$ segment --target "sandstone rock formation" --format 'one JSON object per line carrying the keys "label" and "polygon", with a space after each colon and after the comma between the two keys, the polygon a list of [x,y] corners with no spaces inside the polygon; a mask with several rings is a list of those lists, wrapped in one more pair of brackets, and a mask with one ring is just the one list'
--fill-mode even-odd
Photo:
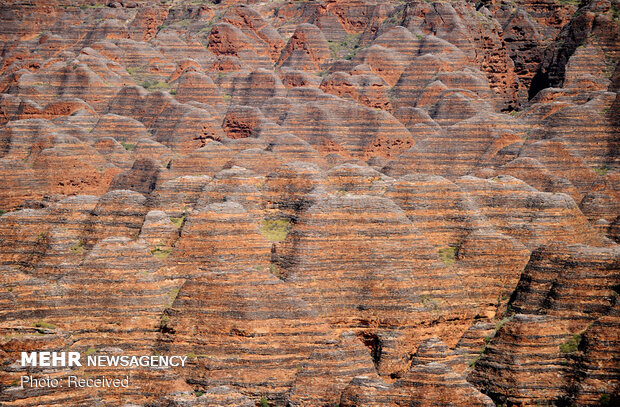
{"label": "sandstone rock formation", "polygon": [[[620,72],[620,6],[616,0],[373,1],[369,0],[257,1],[6,0],[0,3],[0,402],[8,406],[347,406],[351,407],[454,406],[611,406],[620,403],[620,327],[618,304],[620,281]],[[20,351],[75,351],[91,355],[186,355],[187,366],[170,368],[24,368],[19,363]],[[130,387],[64,389],[21,387],[18,380],[23,375],[130,376]]]}

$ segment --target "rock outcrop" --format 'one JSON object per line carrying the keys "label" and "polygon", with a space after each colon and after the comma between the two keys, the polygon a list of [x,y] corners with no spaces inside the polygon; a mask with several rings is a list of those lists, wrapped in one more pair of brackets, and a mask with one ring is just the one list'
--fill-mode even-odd
{"label": "rock outcrop", "polygon": [[[10,406],[317,406],[612,406],[619,401],[620,140],[619,6],[617,0],[386,1],[355,0],[277,1],[9,1],[0,6],[0,404]],[[186,355],[187,366],[170,368],[24,368],[19,363],[20,351],[74,351],[90,355]],[[21,387],[18,380],[23,375],[130,376],[130,387],[64,389]]]}

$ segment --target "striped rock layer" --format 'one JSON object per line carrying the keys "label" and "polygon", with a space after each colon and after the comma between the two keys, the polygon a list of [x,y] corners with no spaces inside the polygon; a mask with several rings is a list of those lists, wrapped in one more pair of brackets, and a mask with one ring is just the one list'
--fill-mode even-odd
{"label": "striped rock layer", "polygon": [[[619,397],[620,174],[618,164],[620,26],[616,0],[556,1],[320,1],[8,1],[0,3],[0,404],[10,406],[347,406],[351,407],[454,406],[617,405]],[[187,366],[172,368],[25,368],[19,364],[20,351],[75,351],[87,355],[186,355]],[[21,388],[19,378],[28,374],[54,377],[130,376],[130,387],[109,389]]]}

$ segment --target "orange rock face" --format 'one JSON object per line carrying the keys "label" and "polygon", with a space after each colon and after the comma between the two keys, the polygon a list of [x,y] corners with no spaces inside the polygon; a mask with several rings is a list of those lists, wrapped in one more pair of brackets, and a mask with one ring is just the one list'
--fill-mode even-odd
{"label": "orange rock face", "polygon": [[[614,0],[557,1],[551,0],[415,1],[327,0],[305,1],[10,1],[0,3],[0,404],[8,406],[244,407],[556,406],[611,406],[620,404],[620,326],[618,300],[620,281],[620,98],[618,1]],[[20,352],[40,350],[100,356],[183,356],[186,365],[164,368],[78,367],[33,368],[20,366]],[[75,389],[20,386],[24,375],[67,377],[130,376],[128,387]]]}

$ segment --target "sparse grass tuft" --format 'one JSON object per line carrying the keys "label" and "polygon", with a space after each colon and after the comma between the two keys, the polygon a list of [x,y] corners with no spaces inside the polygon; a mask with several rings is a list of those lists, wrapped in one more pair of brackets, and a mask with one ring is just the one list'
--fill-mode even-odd
{"label": "sparse grass tuft", "polygon": [[425,307],[430,308],[433,310],[438,310],[439,306],[439,301],[435,299],[431,298],[429,294],[426,294],[422,296],[422,303],[423,303]]}
{"label": "sparse grass tuft", "polygon": [[447,247],[442,248],[438,250],[438,255],[440,259],[446,266],[450,266],[454,265],[457,255],[458,257],[458,252],[460,248],[460,243],[455,245],[451,245]]}
{"label": "sparse grass tuft", "polygon": [[84,240],[81,240],[79,241],[71,247],[71,251],[76,254],[82,254],[84,250],[84,246],[85,244]]}
{"label": "sparse grass tuft", "polygon": [[160,247],[157,247],[152,250],[151,249],[151,254],[159,259],[167,259],[168,257],[172,251],[171,249],[164,249]]}
{"label": "sparse grass tuft", "polygon": [[404,8],[399,8],[393,15],[387,18],[384,22],[384,24],[395,26],[401,25],[403,21],[404,12]]}
{"label": "sparse grass tuft", "polygon": [[482,355],[478,355],[470,361],[469,366],[470,368],[474,368],[477,362],[481,359]]}
{"label": "sparse grass tuft", "polygon": [[478,355],[470,361],[469,366],[471,368],[475,368],[475,366],[480,359],[481,359],[485,351],[486,351],[487,345],[490,341],[493,338],[489,338],[488,341],[486,336],[485,339],[485,343],[483,347],[481,349]]}
{"label": "sparse grass tuft", "polygon": [[361,34],[355,34],[351,33],[346,35],[344,39],[340,42],[328,41],[331,55],[333,59],[342,58],[350,60],[356,55],[360,48],[360,44]]}
{"label": "sparse grass tuft", "polygon": [[37,328],[50,329],[56,329],[56,326],[53,324],[41,320],[34,323],[33,326]]}
{"label": "sparse grass tuft", "polygon": [[559,3],[564,5],[568,5],[579,6],[581,2],[581,0],[555,0]]}
{"label": "sparse grass tuft", "polygon": [[170,254],[172,250],[173,249],[158,246],[151,250],[151,254],[160,259],[166,259]]}
{"label": "sparse grass tuft", "polygon": [[166,308],[172,308],[173,305],[179,293],[180,289],[181,288],[175,288],[168,293],[168,298],[169,296],[168,302]]}
{"label": "sparse grass tuft", "polygon": [[142,66],[130,67],[126,68],[127,73],[132,77],[137,85],[141,86],[145,89],[151,91],[156,91],[161,90],[170,92],[172,94],[176,93],[176,91],[172,90],[170,84],[157,78],[153,78],[153,75],[149,73],[149,69],[148,65],[140,65]]}
{"label": "sparse grass tuft", "polygon": [[159,80],[151,80],[145,79],[147,80],[143,80],[140,84],[144,89],[156,91],[157,90],[168,90],[171,88],[169,84],[163,81]]}
{"label": "sparse grass tuft", "polygon": [[505,317],[501,320],[496,323],[495,330],[496,332],[502,328],[508,321],[512,320],[512,316],[508,317]]}
{"label": "sparse grass tuft", "polygon": [[93,5],[83,4],[78,7],[82,10],[83,10],[95,8],[101,8],[105,7],[105,5],[101,3],[98,3]]}
{"label": "sparse grass tuft", "polygon": [[262,396],[260,400],[260,407],[269,407],[270,405],[266,397]]}
{"label": "sparse grass tuft", "polygon": [[595,173],[600,176],[605,176],[611,169],[611,168],[605,165],[603,166],[594,168]]}
{"label": "sparse grass tuft", "polygon": [[137,144],[133,143],[120,142],[120,144],[124,147],[126,151],[133,151],[136,145]]}
{"label": "sparse grass tuft", "polygon": [[190,19],[183,19],[181,20],[177,21],[173,24],[180,26],[181,27],[187,27],[191,25],[192,24],[192,20]]}
{"label": "sparse grass tuft", "polygon": [[571,337],[564,343],[559,346],[560,352],[567,354],[573,353],[577,351],[580,343],[581,341],[581,336],[580,334],[576,334]]}
{"label": "sparse grass tuft", "polygon": [[89,349],[85,351],[84,355],[87,356],[91,355],[97,352],[97,349],[93,347],[89,347]]}
{"label": "sparse grass tuft", "polygon": [[285,240],[291,228],[291,223],[289,219],[285,219],[269,220],[265,219],[267,220],[263,220],[261,231],[262,235],[268,240],[274,242],[281,242]]}
{"label": "sparse grass tuft", "polygon": [[185,219],[185,215],[184,215],[180,217],[170,217],[171,222],[178,228],[181,228],[183,224]]}
{"label": "sparse grass tuft", "polygon": [[269,269],[269,270],[272,274],[280,279],[285,279],[286,275],[285,271],[281,268],[275,264],[271,263]]}

